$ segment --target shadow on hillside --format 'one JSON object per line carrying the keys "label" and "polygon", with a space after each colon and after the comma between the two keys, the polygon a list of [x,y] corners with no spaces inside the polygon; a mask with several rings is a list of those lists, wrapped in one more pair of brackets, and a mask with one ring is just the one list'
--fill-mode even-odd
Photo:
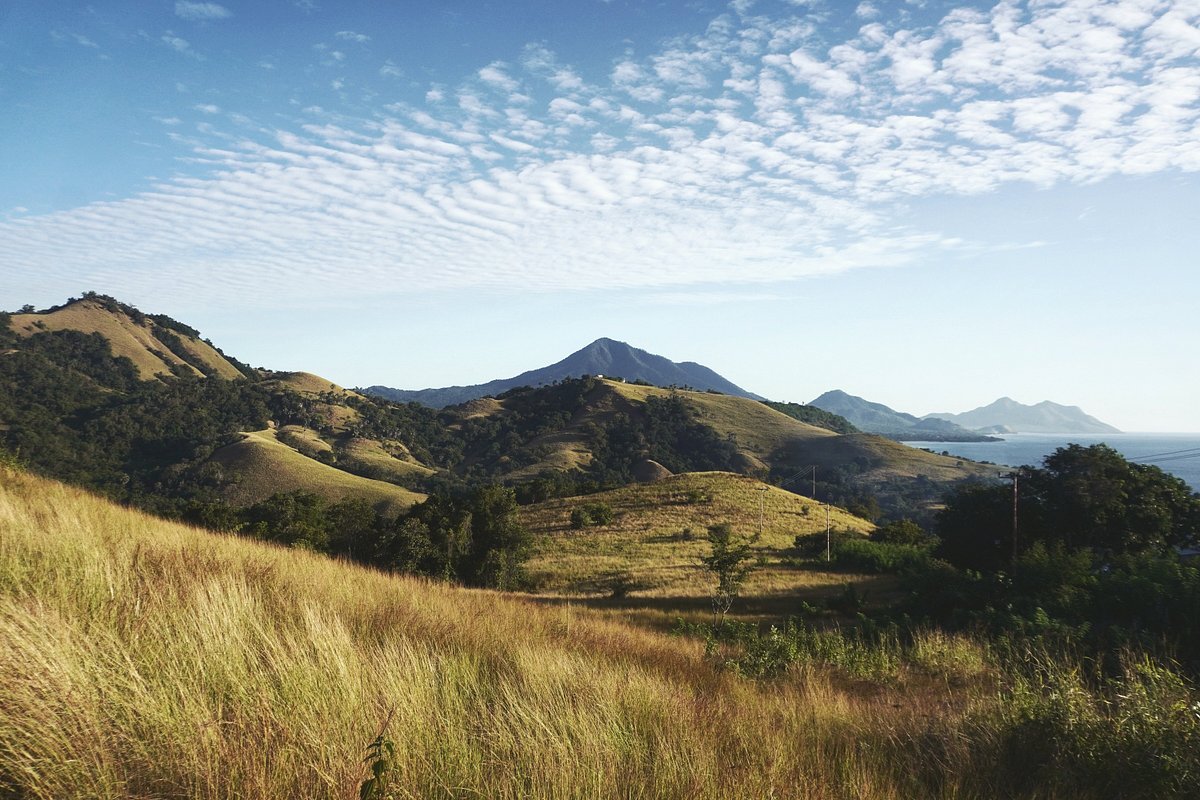
{"label": "shadow on hillside", "polygon": [[[872,576],[844,583],[784,590],[740,597],[735,602],[732,612],[737,616],[785,618],[800,613],[803,603],[818,607],[844,594],[850,585],[863,600],[866,608],[886,607],[897,600],[899,587],[895,578],[890,576]],[[711,613],[712,608],[710,596],[667,595],[663,596],[641,595],[635,590],[624,596],[616,597],[609,595],[532,595],[529,599],[539,604],[550,606],[572,605],[607,610],[674,612],[682,614]]]}

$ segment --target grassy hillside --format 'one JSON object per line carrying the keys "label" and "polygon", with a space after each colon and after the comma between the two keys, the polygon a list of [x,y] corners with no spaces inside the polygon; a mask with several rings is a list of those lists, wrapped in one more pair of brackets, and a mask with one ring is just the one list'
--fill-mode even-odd
{"label": "grassy hillside", "polygon": [[281,432],[269,429],[244,433],[242,440],[222,448],[213,454],[212,461],[218,464],[228,473],[236,476],[237,481],[225,490],[226,498],[235,505],[248,505],[264,499],[275,493],[302,490],[312,492],[334,501],[350,497],[361,497],[375,505],[378,510],[395,513],[423,500],[425,496],[396,485],[351,474],[318,461],[279,439],[288,437],[300,447],[318,455],[324,443],[312,436],[307,436],[292,429]]}
{"label": "grassy hillside", "polygon": [[263,381],[264,385],[271,387],[282,387],[301,394],[316,396],[330,394],[341,397],[362,397],[357,393],[346,389],[320,376],[306,372],[271,372]]}
{"label": "grassy hillside", "polygon": [[159,375],[169,375],[176,369],[198,376],[205,374],[194,365],[202,366],[209,374],[226,379],[235,379],[243,377],[241,372],[210,345],[196,337],[179,331],[167,331],[175,337],[170,342],[149,318],[135,319],[111,302],[103,299],[82,299],[48,313],[12,314],[11,328],[20,336],[27,337],[42,331],[76,330],[85,333],[99,333],[110,342],[114,356],[130,358],[143,380],[150,380]]}
{"label": "grassy hillside", "polygon": [[731,435],[735,437],[740,448],[754,467],[765,468],[773,453],[786,444],[796,442],[837,437],[832,431],[802,422],[775,410],[760,402],[740,397],[704,392],[670,390],[661,388],[616,382],[606,382],[621,396],[637,402],[644,402],[649,397],[667,397],[674,391],[698,412],[699,420],[713,428],[722,437]]}
{"label": "grassy hillside", "polygon": [[[650,399],[679,398],[690,411],[695,422],[736,445],[735,471],[752,474],[784,476],[815,464],[819,467],[818,479],[828,481],[834,477],[845,484],[844,493],[871,492],[887,481],[920,479],[941,485],[973,476],[993,476],[994,467],[925,452],[870,434],[842,434],[800,421],[761,402],[716,393],[673,390],[600,379],[561,425],[524,442],[508,455],[514,466],[496,465],[501,475],[509,479],[529,478],[545,470],[584,469],[593,463],[593,429],[605,427],[621,414],[637,419]],[[501,422],[514,414],[518,403],[528,403],[528,397],[518,396],[478,402],[449,413],[464,421],[494,420]]]}
{"label": "grassy hillside", "polygon": [[[970,640],[933,633],[870,647],[832,633],[807,659],[770,682],[753,682],[705,657],[701,642],[631,627],[611,615],[384,575],[314,556],[171,525],[0,465],[0,796],[33,800],[152,797],[223,798],[354,798],[368,774],[363,751],[382,730],[392,743],[390,796],[462,798],[849,798],[1184,796],[1194,754],[1187,713],[1198,698],[1171,673],[1146,661],[1101,695],[1080,674],[1030,652],[1037,669],[1005,674],[988,648]],[[1073,756],[1075,742],[1095,748]],[[1130,776],[1127,764],[1152,770]]]}
{"label": "grassy hillside", "polygon": [[[805,591],[843,585],[857,577],[785,566],[779,562],[793,544],[795,536],[826,531],[826,506],[738,474],[711,472],[676,475],[657,482],[631,486],[587,496],[547,501],[522,509],[522,520],[537,539],[537,554],[530,563],[530,572],[542,591],[591,594],[611,592],[614,579],[621,579],[635,596],[657,598],[661,607],[670,597],[679,601],[679,610],[692,608],[711,595],[713,580],[700,564],[700,557],[708,553],[707,527],[727,521],[741,534],[754,534],[762,521],[762,535],[754,550],[763,563],[752,575],[745,594],[761,599],[770,597],[797,606]],[[611,524],[573,529],[570,520],[573,510],[596,503],[607,505],[616,516]],[[875,526],[838,508],[829,508],[829,524],[835,529],[867,533]],[[753,611],[763,604],[752,602],[741,607]]]}

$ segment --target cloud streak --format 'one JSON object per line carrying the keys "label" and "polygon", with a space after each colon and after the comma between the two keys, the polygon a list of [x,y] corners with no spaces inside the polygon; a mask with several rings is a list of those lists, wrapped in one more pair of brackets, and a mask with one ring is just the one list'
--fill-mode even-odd
{"label": "cloud streak", "polygon": [[[277,129],[249,138],[236,126],[204,136],[194,149],[204,174],[166,181],[137,197],[0,223],[0,271],[13,276],[34,269],[58,273],[74,292],[85,285],[215,302],[233,290],[291,299],[474,287],[544,291],[772,282],[859,268],[897,266],[961,245],[934,232],[898,228],[890,219],[894,205],[916,197],[981,194],[1015,182],[1043,186],[1173,170],[1200,171],[1196,130],[1200,117],[1200,11],[1192,4],[1069,1],[1054,4],[1001,2],[989,10],[955,8],[929,28],[888,27],[863,3],[855,35],[830,43],[805,16],[755,16],[754,6],[716,18],[699,36],[675,40],[647,58],[618,57],[605,83],[590,84],[543,47],[530,47],[515,62],[485,64],[460,85],[431,87],[424,106],[392,105],[389,117]],[[186,41],[164,36],[164,43],[188,53]],[[383,74],[401,74],[389,61]]]}
{"label": "cloud streak", "polygon": [[186,0],[179,0],[175,4],[175,13],[179,18],[195,21],[210,21],[228,18],[233,15],[227,8],[216,3],[208,2],[190,2]]}

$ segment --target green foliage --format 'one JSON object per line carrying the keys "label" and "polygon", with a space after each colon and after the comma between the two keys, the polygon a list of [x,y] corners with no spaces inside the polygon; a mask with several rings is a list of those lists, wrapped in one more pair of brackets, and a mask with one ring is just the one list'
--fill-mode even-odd
{"label": "green foliage", "polygon": [[[1105,555],[1159,551],[1193,542],[1200,528],[1200,500],[1181,479],[1168,474],[1157,467],[1130,463],[1110,447],[1069,445],[1046,457],[1043,468],[1022,468],[1019,472],[1019,491],[1017,545],[1021,551],[1039,542],[1049,545],[1059,542],[1068,549],[1083,548]],[[941,556],[958,565],[973,569],[996,570],[1012,562],[1012,492],[1009,486],[972,484],[952,492],[937,520]]]}
{"label": "green foliage", "polygon": [[810,405],[806,405],[788,402],[763,401],[764,405],[804,423],[827,429],[840,434],[847,434],[860,433],[859,429],[846,419],[841,416]]}
{"label": "green foliage", "polygon": [[361,783],[359,789],[359,800],[385,800],[392,796],[389,789],[393,773],[396,767],[396,749],[394,741],[387,735],[387,722],[380,733],[368,746],[363,762],[370,772],[370,776]]}
{"label": "green foliage", "polygon": [[878,542],[860,537],[856,539],[844,538],[832,550],[833,562],[839,567],[850,571],[874,574],[887,573],[907,573],[926,570],[931,562],[930,548],[924,546]]}
{"label": "green foliage", "polygon": [[910,519],[905,518],[897,521],[890,522],[877,528],[870,536],[872,541],[889,544],[919,546],[931,546],[937,542],[919,525]]}
{"label": "green foliage", "polygon": [[602,526],[610,524],[614,521],[615,515],[611,506],[603,502],[585,503],[572,511],[570,517],[571,528],[580,529],[590,526]]}
{"label": "green foliage", "polygon": [[712,598],[715,623],[723,622],[725,616],[748,576],[755,566],[750,550],[758,540],[758,535],[751,537],[738,537],[727,522],[708,527],[708,538],[710,545],[710,554],[701,558],[701,562],[716,578],[718,583]]}
{"label": "green foliage", "polygon": [[[794,539],[793,546],[795,553],[802,558],[817,558],[824,559],[827,545],[827,534],[823,532],[797,535]],[[834,529],[828,532],[828,542],[831,550],[844,542],[855,541],[862,539],[862,534],[852,531]]]}
{"label": "green foliage", "polygon": [[1049,654],[1043,650],[1026,648],[1005,659],[1010,681],[998,706],[973,720],[980,735],[972,738],[980,761],[996,763],[997,773],[1009,776],[1011,790],[1017,794],[1033,793],[1052,783],[1062,796],[1097,796],[1141,798],[1192,796],[1200,769],[1200,706],[1194,688],[1172,668],[1143,656],[1125,655],[1118,675],[1108,678],[1088,672],[1071,659]]}
{"label": "green foliage", "polygon": [[18,337],[15,332],[11,329],[12,321],[12,315],[8,312],[0,311],[0,348],[12,346],[18,342]]}

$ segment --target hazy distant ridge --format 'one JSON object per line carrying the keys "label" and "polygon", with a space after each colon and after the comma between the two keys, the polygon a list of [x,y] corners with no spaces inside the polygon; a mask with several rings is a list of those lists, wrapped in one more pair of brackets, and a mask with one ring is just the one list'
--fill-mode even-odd
{"label": "hazy distant ridge", "polygon": [[950,422],[938,419],[922,419],[910,414],[896,411],[885,405],[869,401],[840,390],[832,390],[811,401],[811,405],[845,418],[860,430],[902,440],[955,441],[986,441],[987,437]]}
{"label": "hazy distant ridge", "polygon": [[1121,433],[1118,429],[1087,414],[1076,406],[1068,406],[1046,401],[1031,405],[1022,404],[1008,397],[1003,397],[988,405],[959,414],[947,413],[935,413],[927,415],[924,419],[935,419],[953,422],[965,428],[998,432],[1050,433]]}
{"label": "hazy distant ridge", "polygon": [[366,393],[401,402],[413,401],[436,408],[459,404],[477,398],[496,395],[520,386],[541,386],[565,379],[585,375],[600,375],[623,378],[629,381],[641,380],[657,386],[688,386],[701,390],[714,390],[726,394],[760,400],[764,398],[739,387],[705,366],[692,362],[673,362],[666,358],[609,338],[601,338],[554,364],[525,372],[517,376],[476,385],[406,390],[377,385],[361,390]]}

